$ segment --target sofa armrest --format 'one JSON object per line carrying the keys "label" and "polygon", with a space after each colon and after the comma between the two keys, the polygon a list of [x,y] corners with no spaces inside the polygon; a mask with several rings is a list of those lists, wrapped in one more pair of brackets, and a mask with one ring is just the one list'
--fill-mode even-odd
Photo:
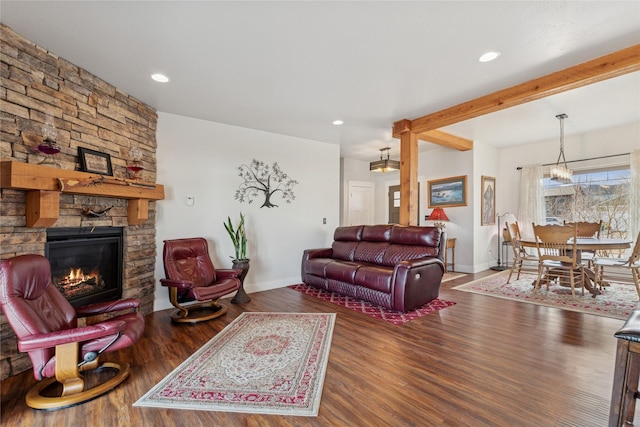
{"label": "sofa armrest", "polygon": [[51,348],[60,345],[77,342],[82,342],[92,340],[119,333],[126,327],[126,322],[118,319],[113,321],[108,321],[93,325],[32,335],[18,340],[18,349],[22,352]]}
{"label": "sofa armrest", "polygon": [[190,289],[194,287],[194,283],[192,281],[184,280],[161,279],[160,280],[160,281],[163,286],[170,287],[174,287],[179,289],[177,290],[186,290]]}
{"label": "sofa armrest", "polygon": [[331,258],[332,256],[332,249],[330,248],[318,248],[316,249],[308,249],[304,250],[303,255],[303,261],[308,259],[319,258]]}
{"label": "sofa armrest", "polygon": [[446,251],[447,239],[447,235],[445,231],[442,231],[441,234],[439,247],[438,256],[437,258],[441,260],[444,264],[444,262]]}
{"label": "sofa armrest", "polygon": [[423,303],[430,301],[438,296],[442,278],[445,270],[444,264],[439,258],[433,257],[400,261],[394,268],[392,287],[394,305],[394,309],[402,311],[412,309]]}
{"label": "sofa armrest", "polygon": [[85,317],[107,313],[130,309],[137,309],[139,306],[139,300],[135,299],[123,299],[121,300],[95,303],[90,305],[78,307],[75,309],[78,317]]}

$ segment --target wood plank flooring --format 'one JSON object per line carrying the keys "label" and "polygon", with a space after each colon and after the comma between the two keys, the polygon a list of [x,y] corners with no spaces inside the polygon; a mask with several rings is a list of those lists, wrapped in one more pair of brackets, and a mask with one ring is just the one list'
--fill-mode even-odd
{"label": "wood plank flooring", "polygon": [[[1,383],[1,424],[8,426],[373,426],[606,426],[608,418],[616,343],[613,333],[625,322],[619,320],[582,314],[452,290],[454,286],[494,273],[489,271],[443,283],[439,298],[455,301],[456,305],[401,326],[392,325],[285,288],[251,294],[252,301],[239,307],[223,299],[230,311],[219,319],[195,325],[173,325],[168,310],[148,315],[144,337],[133,348],[106,355],[102,359],[131,361],[132,376],[108,394],[78,406],[56,411],[36,411],[25,406],[24,399],[27,390],[35,383],[31,371],[7,379]],[[131,407],[135,401],[243,311],[304,312],[337,312],[337,317],[318,417],[297,417]]]}

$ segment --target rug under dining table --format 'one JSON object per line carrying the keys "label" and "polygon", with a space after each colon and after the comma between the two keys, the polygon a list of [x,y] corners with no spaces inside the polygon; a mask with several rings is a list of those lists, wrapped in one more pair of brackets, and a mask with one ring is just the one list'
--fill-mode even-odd
{"label": "rug under dining table", "polygon": [[510,283],[506,283],[509,274],[508,270],[452,288],[456,290],[550,307],[620,319],[626,319],[638,306],[638,296],[634,284],[611,282],[609,286],[603,288],[602,293],[594,298],[588,291],[582,296],[580,290],[576,288],[576,297],[572,297],[570,288],[553,283],[547,291],[546,285],[535,291],[532,284],[538,275],[522,274],[519,280],[512,279]]}

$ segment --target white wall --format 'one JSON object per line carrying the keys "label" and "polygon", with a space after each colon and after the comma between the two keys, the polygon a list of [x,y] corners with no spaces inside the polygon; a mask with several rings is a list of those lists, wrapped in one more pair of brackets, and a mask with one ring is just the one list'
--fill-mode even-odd
{"label": "white wall", "polygon": [[[427,198],[427,181],[467,175],[467,206],[444,208],[445,212],[450,220],[446,225],[446,231],[449,238],[456,238],[455,259],[456,263],[455,267],[456,271],[467,272],[474,272],[474,253],[473,249],[474,237],[473,231],[474,217],[474,202],[473,150],[462,152],[445,148],[437,148],[435,149],[419,153],[418,166],[418,174],[425,178],[420,184],[425,190],[421,197]],[[425,212],[421,213],[422,219],[432,211],[425,202]],[[424,223],[431,225],[428,221]]]}
{"label": "white wall", "polygon": [[[462,152],[445,148],[439,148],[419,153],[418,170],[421,185],[420,198],[421,207],[420,224],[431,225],[429,221],[424,221],[424,215],[431,212],[426,203],[427,181],[462,175],[467,175],[468,182],[467,207],[444,208],[450,220],[446,227],[447,235],[456,238],[456,271],[475,273],[496,265],[498,256],[498,225],[480,226],[481,177],[485,175],[496,177],[496,212],[502,214],[509,213],[509,220],[518,217],[520,174],[516,167],[524,165],[555,163],[559,152],[559,138],[501,149],[474,141],[474,150]],[[633,123],[597,132],[565,138],[565,155],[568,161],[630,152],[640,149],[640,123]],[[386,191],[389,185],[399,183],[399,172],[383,174],[370,174],[376,185],[376,222],[386,222],[387,196]],[[624,163],[628,165],[628,156],[568,164],[574,170],[608,166]],[[365,172],[369,165],[362,161],[360,165],[351,161],[351,169],[345,176],[352,176],[357,165]],[[513,255],[507,251],[500,254],[502,264]]]}
{"label": "white wall", "polygon": [[[325,247],[331,243],[334,230],[339,224],[340,163],[339,146],[314,141],[211,122],[159,112],[157,136],[157,181],[165,186],[165,200],[157,202],[156,265],[155,278],[164,278],[162,256],[163,240],[199,236],[207,238],[214,265],[219,268],[230,268],[233,246],[222,224],[229,215],[236,224],[241,211],[245,214],[248,237],[248,255],[251,259],[251,268],[245,280],[245,289],[250,293],[300,282],[300,263],[303,250],[308,248]],[[238,174],[238,167],[255,159],[271,164],[276,161],[283,171],[299,182],[294,188],[296,199],[289,204],[276,196],[273,200],[279,207],[261,208],[262,198],[251,204],[237,202],[234,197],[241,180]],[[170,308],[167,288],[157,284],[154,311]],[[196,203],[187,207],[186,196],[193,196]]]}

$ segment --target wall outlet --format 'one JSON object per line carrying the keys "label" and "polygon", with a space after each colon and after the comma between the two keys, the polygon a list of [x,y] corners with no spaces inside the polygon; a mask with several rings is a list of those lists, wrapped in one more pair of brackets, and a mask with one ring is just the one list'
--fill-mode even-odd
{"label": "wall outlet", "polygon": [[192,196],[187,196],[186,201],[187,206],[194,206],[195,200],[196,199]]}

